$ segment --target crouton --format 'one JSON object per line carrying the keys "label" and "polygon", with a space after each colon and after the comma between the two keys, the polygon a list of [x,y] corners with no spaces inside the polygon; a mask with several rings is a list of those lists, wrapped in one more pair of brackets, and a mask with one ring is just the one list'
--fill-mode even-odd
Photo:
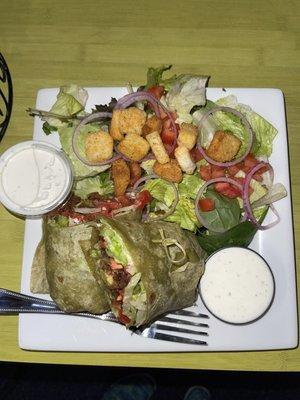
{"label": "crouton", "polygon": [[146,121],[147,116],[145,112],[136,107],[130,107],[126,109],[115,110],[114,109],[110,126],[110,135],[116,140],[121,141],[126,134],[132,133],[140,135],[142,134],[142,129]]}
{"label": "crouton", "polygon": [[142,174],[142,169],[139,163],[137,162],[130,162],[129,166],[130,168],[130,186],[133,186],[141,176]]}
{"label": "crouton", "polygon": [[183,175],[180,167],[178,163],[175,159],[170,159],[169,163],[161,164],[157,161],[155,163],[153,167],[153,172],[159,176],[171,182],[179,183],[182,181]]}
{"label": "crouton", "polygon": [[186,148],[190,150],[195,146],[197,139],[198,134],[197,129],[197,127],[192,124],[184,123],[182,123],[179,133],[178,138],[178,144],[181,145],[185,146]]}
{"label": "crouton", "polygon": [[112,157],[113,153],[113,140],[111,136],[106,132],[101,130],[98,132],[88,134],[85,141],[85,153],[88,161],[93,163],[100,162],[107,160]]}
{"label": "crouton", "polygon": [[170,159],[166,150],[164,146],[161,138],[158,132],[152,132],[146,136],[146,139],[150,145],[151,148],[157,160],[160,164],[164,164],[168,162],[169,162]]}
{"label": "crouton", "polygon": [[220,162],[227,162],[233,160],[239,150],[241,145],[241,141],[230,132],[228,131],[216,131],[214,136],[205,153],[214,160]]}
{"label": "crouton", "polygon": [[161,119],[160,119],[155,116],[150,116],[152,117],[148,118],[145,124],[142,129],[142,135],[145,136],[153,132],[158,132],[160,135],[162,128],[162,123]]}
{"label": "crouton", "polygon": [[120,141],[124,138],[124,134],[122,134],[119,128],[119,121],[123,110],[118,109],[113,111],[109,132],[111,136],[114,140]]}
{"label": "crouton", "polygon": [[187,173],[188,174],[193,174],[194,171],[196,167],[196,165],[192,159],[189,150],[184,146],[181,145],[176,148],[174,153],[175,157],[179,164],[183,172]]}
{"label": "crouton", "polygon": [[124,139],[120,142],[118,146],[118,150],[128,158],[133,161],[139,161],[144,158],[147,154],[150,148],[150,147],[147,141],[143,138],[137,134],[131,133],[126,135]]}
{"label": "crouton", "polygon": [[115,196],[120,196],[124,194],[130,182],[130,169],[125,160],[121,159],[118,159],[112,163],[112,176],[114,183]]}

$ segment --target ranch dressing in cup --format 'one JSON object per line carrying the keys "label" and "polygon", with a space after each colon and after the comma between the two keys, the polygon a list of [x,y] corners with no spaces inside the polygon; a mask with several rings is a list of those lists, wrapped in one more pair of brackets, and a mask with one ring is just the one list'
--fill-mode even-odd
{"label": "ranch dressing in cup", "polygon": [[25,216],[40,216],[52,210],[60,205],[65,201],[71,190],[73,185],[73,177],[71,164],[67,156],[60,150],[53,146],[43,142],[33,141],[26,141],[18,144],[10,148],[0,156],[0,201],[9,210],[17,214]]}
{"label": "ranch dressing in cup", "polygon": [[240,247],[228,247],[215,252],[207,259],[205,267],[205,272],[200,281],[200,295],[207,309],[216,317],[225,322],[235,324],[244,324],[253,322],[263,316],[271,306],[274,296],[275,287],[274,278],[269,266],[261,256],[255,252],[249,249]]}

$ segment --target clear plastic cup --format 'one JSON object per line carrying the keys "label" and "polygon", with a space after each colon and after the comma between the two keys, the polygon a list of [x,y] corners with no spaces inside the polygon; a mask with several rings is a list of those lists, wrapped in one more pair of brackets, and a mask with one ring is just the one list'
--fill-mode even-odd
{"label": "clear plastic cup", "polygon": [[26,141],[13,146],[4,152],[0,158],[0,202],[10,211],[18,215],[29,217],[39,217],[51,211],[65,202],[72,189],[74,180],[71,162],[64,152],[52,145],[39,141]]}

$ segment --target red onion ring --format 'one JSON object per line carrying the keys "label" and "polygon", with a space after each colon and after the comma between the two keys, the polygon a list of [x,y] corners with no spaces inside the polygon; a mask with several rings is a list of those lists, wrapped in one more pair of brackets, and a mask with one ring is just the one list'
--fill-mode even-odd
{"label": "red onion ring", "polygon": [[[150,102],[152,105],[154,109],[155,114],[159,117],[160,117],[159,106],[155,100],[156,100],[157,100],[153,95],[148,92],[144,91],[140,91],[138,92],[130,93],[125,95],[121,98],[118,101],[114,109],[121,109],[126,108],[132,104],[138,101],[142,101],[146,100]],[[153,98],[155,99],[154,101]]]}
{"label": "red onion ring", "polygon": [[128,94],[119,99],[114,109],[121,109],[125,108],[129,106],[137,101],[141,101],[145,100],[149,102],[154,108],[155,114],[160,118],[159,106],[164,110],[171,122],[171,124],[175,134],[174,142],[167,151],[170,155],[174,150],[177,143],[178,131],[173,117],[169,110],[153,95],[145,91],[142,91]]}
{"label": "red onion ring", "polygon": [[235,185],[243,194],[243,186],[239,183],[233,179],[226,177],[218,177],[220,178],[215,178],[211,179],[204,184],[199,190],[196,197],[195,202],[195,213],[197,218],[201,225],[213,232],[220,233],[226,232],[226,228],[225,230],[219,230],[211,229],[208,225],[205,220],[200,213],[198,204],[200,199],[205,191],[207,187],[214,183],[224,182],[227,183]]}
{"label": "red onion ring", "polygon": [[267,225],[261,225],[256,219],[253,214],[250,202],[249,195],[249,188],[251,180],[254,174],[263,167],[268,166],[270,170],[271,176],[272,181],[273,179],[274,173],[273,169],[271,165],[263,162],[261,162],[255,166],[250,170],[246,176],[244,185],[243,196],[243,201],[245,212],[248,218],[255,226],[259,230],[266,230],[273,227],[280,222],[280,217],[275,207],[271,203],[270,207],[273,212],[277,218],[276,220]]}
{"label": "red onion ring", "polygon": [[220,106],[216,106],[206,112],[200,120],[199,125],[200,130],[203,123],[212,113],[220,111],[227,112],[231,113],[239,117],[249,134],[249,141],[245,153],[239,158],[229,162],[220,162],[216,161],[208,156],[203,148],[200,143],[200,135],[197,143],[197,147],[200,152],[207,162],[214,165],[222,167],[229,167],[239,163],[244,160],[249,153],[251,149],[253,142],[254,133],[252,128],[245,116],[238,111],[230,107]]}
{"label": "red onion ring", "polygon": [[88,161],[86,158],[81,155],[77,146],[77,143],[78,137],[80,133],[81,128],[88,123],[96,121],[103,118],[111,118],[112,114],[108,112],[97,112],[99,113],[95,113],[91,114],[83,119],[77,126],[74,130],[72,137],[72,148],[77,158],[86,165],[89,166],[101,166],[109,164],[118,159],[122,156],[118,155],[117,155],[109,159],[102,162],[93,163]]}

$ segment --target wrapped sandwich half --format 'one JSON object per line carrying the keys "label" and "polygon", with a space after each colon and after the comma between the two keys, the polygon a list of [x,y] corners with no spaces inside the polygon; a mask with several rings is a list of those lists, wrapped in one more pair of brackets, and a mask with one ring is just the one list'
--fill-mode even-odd
{"label": "wrapped sandwich half", "polygon": [[83,251],[91,251],[91,241],[93,229],[88,223],[74,224],[69,226],[70,218],[58,216],[60,217],[46,218],[43,223],[43,238],[37,249],[33,263],[31,279],[31,291],[35,293],[49,293],[51,297],[60,309],[67,312],[77,312],[84,311],[96,314],[100,314],[109,310],[109,300],[106,291],[102,282],[97,282],[90,270]]}
{"label": "wrapped sandwich half", "polygon": [[88,263],[94,276],[99,284],[104,283],[110,300],[111,309],[121,322],[128,326],[136,327],[149,324],[159,316],[168,312],[193,305],[197,297],[197,286],[204,269],[204,254],[193,234],[182,230],[177,224],[161,221],[144,223],[126,218],[111,219],[103,217],[93,233],[93,250],[85,252]]}

